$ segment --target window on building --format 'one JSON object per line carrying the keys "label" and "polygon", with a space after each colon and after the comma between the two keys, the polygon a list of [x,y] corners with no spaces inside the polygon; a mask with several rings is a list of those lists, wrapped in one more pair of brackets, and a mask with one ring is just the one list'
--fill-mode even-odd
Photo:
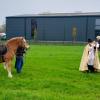
{"label": "window on building", "polygon": [[100,19],[96,19],[95,22],[95,37],[99,35],[100,37]]}

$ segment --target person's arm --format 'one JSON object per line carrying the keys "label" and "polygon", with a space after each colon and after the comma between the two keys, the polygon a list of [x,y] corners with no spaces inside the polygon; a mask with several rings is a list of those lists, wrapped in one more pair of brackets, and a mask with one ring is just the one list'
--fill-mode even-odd
{"label": "person's arm", "polygon": [[97,41],[96,47],[99,48],[99,43]]}

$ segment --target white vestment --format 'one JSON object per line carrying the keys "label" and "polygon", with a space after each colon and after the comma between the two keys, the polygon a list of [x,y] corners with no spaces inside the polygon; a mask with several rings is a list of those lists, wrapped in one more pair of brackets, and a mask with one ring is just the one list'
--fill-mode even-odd
{"label": "white vestment", "polygon": [[[90,64],[94,65],[94,68],[98,70],[100,70],[100,65],[98,53],[98,48],[96,47],[95,53],[93,49],[94,48],[90,48],[89,44],[87,44],[84,49],[83,53],[80,64],[79,71],[84,71],[88,70],[88,66],[86,65]],[[89,55],[89,49],[91,51]],[[90,62],[88,61],[91,60]],[[93,52],[94,52],[94,53],[93,54]]]}
{"label": "white vestment", "polygon": [[86,64],[90,65],[94,65],[94,58],[95,54],[94,47],[92,44],[91,46],[89,45],[88,58],[88,63]]}

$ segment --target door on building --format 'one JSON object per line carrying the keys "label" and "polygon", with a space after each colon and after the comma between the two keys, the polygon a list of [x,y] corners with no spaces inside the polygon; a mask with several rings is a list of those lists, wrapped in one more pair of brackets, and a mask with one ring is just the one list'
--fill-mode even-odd
{"label": "door on building", "polygon": [[37,24],[36,20],[32,19],[31,22],[31,36],[33,40],[36,40],[37,32]]}

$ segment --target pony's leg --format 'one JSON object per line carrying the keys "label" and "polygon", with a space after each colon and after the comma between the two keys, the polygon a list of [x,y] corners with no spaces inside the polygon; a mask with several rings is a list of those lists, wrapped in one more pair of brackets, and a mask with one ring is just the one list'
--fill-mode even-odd
{"label": "pony's leg", "polygon": [[10,61],[5,65],[7,65],[8,77],[11,78],[12,78],[11,67],[11,61]]}
{"label": "pony's leg", "polygon": [[3,64],[5,71],[7,67],[5,61]]}

